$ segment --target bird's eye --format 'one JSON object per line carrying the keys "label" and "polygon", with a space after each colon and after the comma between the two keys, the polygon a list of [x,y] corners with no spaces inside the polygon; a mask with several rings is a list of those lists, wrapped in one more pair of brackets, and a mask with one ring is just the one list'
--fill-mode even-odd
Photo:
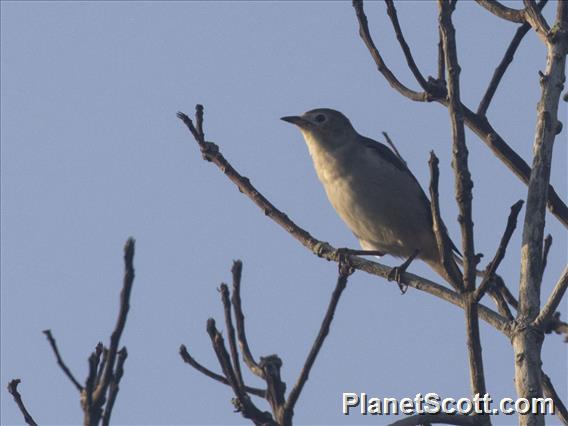
{"label": "bird's eye", "polygon": [[326,119],[325,115],[321,114],[319,114],[314,118],[316,122],[321,123],[325,121]]}

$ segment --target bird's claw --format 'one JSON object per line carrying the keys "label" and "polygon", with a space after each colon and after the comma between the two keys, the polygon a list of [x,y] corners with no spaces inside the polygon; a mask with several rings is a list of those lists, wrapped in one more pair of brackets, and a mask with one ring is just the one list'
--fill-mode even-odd
{"label": "bird's claw", "polygon": [[350,255],[351,250],[347,248],[337,248],[338,264],[338,269],[339,273],[345,275],[349,275],[353,272],[353,268],[351,265]]}
{"label": "bird's claw", "polygon": [[407,285],[401,282],[402,277],[402,273],[404,272],[403,268],[400,266],[396,266],[398,267],[393,267],[390,271],[387,277],[388,281],[396,281],[401,292],[401,294],[405,294],[408,289]]}
{"label": "bird's claw", "polygon": [[419,252],[419,250],[415,250],[413,254],[404,262],[399,266],[393,267],[386,278],[390,281],[396,281],[402,294],[405,294],[408,289],[408,285],[401,282],[402,278],[402,275],[410,265],[414,259],[415,259]]}

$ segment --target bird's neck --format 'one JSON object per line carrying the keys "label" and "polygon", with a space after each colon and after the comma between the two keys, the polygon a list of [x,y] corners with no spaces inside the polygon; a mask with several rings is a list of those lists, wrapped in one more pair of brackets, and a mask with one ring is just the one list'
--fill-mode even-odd
{"label": "bird's neck", "polygon": [[343,177],[346,172],[345,167],[349,165],[353,150],[350,143],[344,143],[333,146],[326,145],[311,133],[305,132],[304,137],[318,176],[321,182],[325,185],[333,184],[336,179]]}

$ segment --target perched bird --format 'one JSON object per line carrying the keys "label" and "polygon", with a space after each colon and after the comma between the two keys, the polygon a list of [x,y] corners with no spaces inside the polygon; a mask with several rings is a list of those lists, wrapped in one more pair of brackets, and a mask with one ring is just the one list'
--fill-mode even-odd
{"label": "perched bird", "polygon": [[430,202],[416,179],[402,160],[385,145],[357,133],[348,118],[340,112],[332,109],[321,108],[309,111],[300,116],[289,116],[280,118],[299,127],[305,140],[317,174],[334,209],[359,241],[363,249],[403,258],[417,257],[425,262],[445,280],[450,280],[441,260],[433,229]]}

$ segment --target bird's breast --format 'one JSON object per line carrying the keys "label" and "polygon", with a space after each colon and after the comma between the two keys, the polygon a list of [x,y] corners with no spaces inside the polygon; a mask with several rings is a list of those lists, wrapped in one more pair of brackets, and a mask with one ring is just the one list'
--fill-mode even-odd
{"label": "bird's breast", "polygon": [[317,174],[333,207],[340,217],[359,240],[363,248],[379,250],[400,257],[410,256],[416,248],[428,253],[432,244],[431,225],[427,219],[427,213],[421,199],[421,189],[410,175],[385,162],[378,164],[376,158],[362,155],[339,152],[332,153],[315,151],[312,156]]}

